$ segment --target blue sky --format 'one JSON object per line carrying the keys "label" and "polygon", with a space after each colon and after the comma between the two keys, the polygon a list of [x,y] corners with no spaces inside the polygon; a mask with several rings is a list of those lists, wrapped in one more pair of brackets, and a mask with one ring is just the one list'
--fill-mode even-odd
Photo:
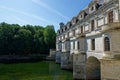
{"label": "blue sky", "polygon": [[80,12],[80,10],[84,9],[89,4],[91,0],[0,0],[0,22],[6,22],[12,24],[17,24],[24,25],[28,24],[33,25],[39,25],[43,26],[50,25],[54,25],[56,31],[59,27],[59,23],[62,22],[66,24],[69,21]]}

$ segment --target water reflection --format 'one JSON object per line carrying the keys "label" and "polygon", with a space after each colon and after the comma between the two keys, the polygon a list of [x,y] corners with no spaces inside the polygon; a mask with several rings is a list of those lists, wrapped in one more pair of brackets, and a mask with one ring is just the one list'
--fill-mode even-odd
{"label": "water reflection", "polygon": [[49,73],[53,76],[53,80],[73,80],[73,78],[72,71],[62,70],[59,64],[55,64],[54,62],[49,62]]}

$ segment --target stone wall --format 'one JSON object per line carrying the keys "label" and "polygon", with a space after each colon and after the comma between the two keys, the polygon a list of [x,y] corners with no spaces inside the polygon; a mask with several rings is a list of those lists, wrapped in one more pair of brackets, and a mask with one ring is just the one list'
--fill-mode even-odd
{"label": "stone wall", "polygon": [[55,60],[56,63],[61,63],[61,52],[60,51],[56,51]]}
{"label": "stone wall", "polygon": [[120,60],[116,60],[110,59],[112,60],[101,60],[101,80],[120,80]]}
{"label": "stone wall", "polygon": [[68,65],[69,55],[71,53],[67,52],[62,52],[61,57],[61,68],[64,69],[68,69]]}
{"label": "stone wall", "polygon": [[78,53],[79,54],[74,54],[73,57],[73,78],[76,79],[85,79],[85,55]]}

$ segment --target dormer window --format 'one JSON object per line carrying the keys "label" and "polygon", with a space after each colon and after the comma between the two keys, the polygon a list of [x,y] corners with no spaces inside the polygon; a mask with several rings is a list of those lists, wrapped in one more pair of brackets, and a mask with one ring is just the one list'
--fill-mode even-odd
{"label": "dormer window", "polygon": [[83,17],[81,14],[81,19]]}
{"label": "dormer window", "polygon": [[69,26],[70,27],[73,25],[70,23]]}
{"label": "dormer window", "polygon": [[58,34],[60,34],[60,31],[58,31]]}
{"label": "dormer window", "polygon": [[63,29],[61,29],[61,32],[63,32]]}
{"label": "dormer window", "polygon": [[65,30],[66,32],[67,28],[65,25]]}
{"label": "dormer window", "polygon": [[94,6],[92,6],[91,9],[92,12],[94,10]]}
{"label": "dormer window", "polygon": [[76,19],[76,23],[78,23],[78,21],[80,20]]}

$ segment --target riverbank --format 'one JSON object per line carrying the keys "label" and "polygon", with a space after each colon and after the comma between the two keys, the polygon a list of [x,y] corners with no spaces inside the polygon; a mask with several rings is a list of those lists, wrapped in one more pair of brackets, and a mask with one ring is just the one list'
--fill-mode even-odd
{"label": "riverbank", "polygon": [[73,80],[72,73],[71,71],[61,70],[60,66],[59,64],[55,64],[55,62],[49,61],[40,61],[42,62],[29,63],[25,63],[9,64],[0,64],[0,80]]}
{"label": "riverbank", "polygon": [[33,55],[35,54],[31,54],[29,55],[1,55],[0,58],[0,63],[9,63],[7,64],[12,63],[21,63],[32,62],[36,62],[44,60],[46,60],[46,57],[49,56],[45,54]]}

